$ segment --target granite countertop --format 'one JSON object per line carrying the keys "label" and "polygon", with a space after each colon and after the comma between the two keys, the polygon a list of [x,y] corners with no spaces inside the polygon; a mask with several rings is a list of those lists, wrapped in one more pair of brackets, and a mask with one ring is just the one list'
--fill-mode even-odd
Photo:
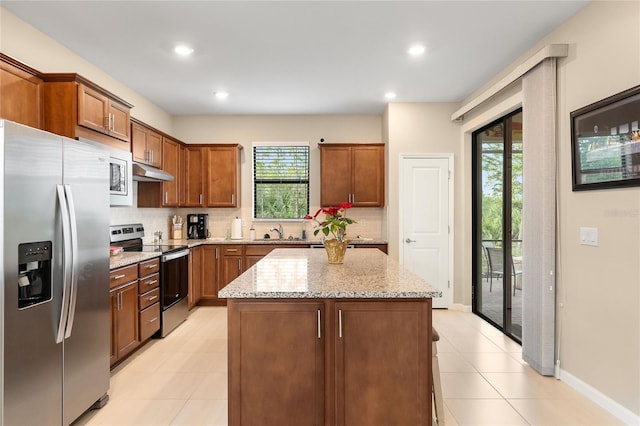
{"label": "granite countertop", "polygon": [[441,297],[441,292],[435,289],[424,280],[406,269],[397,262],[378,250],[348,250],[343,265],[329,265],[325,250],[303,248],[282,250],[276,249],[219,292],[219,297],[228,298],[424,298]]}
{"label": "granite countertop", "polygon": [[110,270],[117,268],[140,262],[154,258],[158,257],[162,254],[158,252],[123,252],[123,253],[110,257]]}

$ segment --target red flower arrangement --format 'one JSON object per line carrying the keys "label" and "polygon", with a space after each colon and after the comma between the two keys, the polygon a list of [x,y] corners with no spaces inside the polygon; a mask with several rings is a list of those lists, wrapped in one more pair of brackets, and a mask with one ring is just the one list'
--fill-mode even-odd
{"label": "red flower arrangement", "polygon": [[[343,242],[346,236],[346,231],[347,225],[354,223],[358,223],[354,220],[346,217],[346,210],[352,207],[352,203],[343,203],[336,207],[320,208],[313,216],[307,215],[303,219],[314,220],[317,224],[314,231],[314,236],[316,236],[321,230],[325,237],[327,237],[331,234],[333,238],[340,242]],[[321,222],[316,218],[320,213],[325,213],[325,220]]]}

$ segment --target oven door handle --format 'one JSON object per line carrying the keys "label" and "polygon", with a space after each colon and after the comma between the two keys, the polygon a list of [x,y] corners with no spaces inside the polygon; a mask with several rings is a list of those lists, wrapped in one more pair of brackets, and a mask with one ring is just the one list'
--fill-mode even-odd
{"label": "oven door handle", "polygon": [[189,249],[185,249],[174,253],[166,254],[168,255],[163,255],[161,259],[162,262],[167,262],[181,257],[188,256],[189,253]]}

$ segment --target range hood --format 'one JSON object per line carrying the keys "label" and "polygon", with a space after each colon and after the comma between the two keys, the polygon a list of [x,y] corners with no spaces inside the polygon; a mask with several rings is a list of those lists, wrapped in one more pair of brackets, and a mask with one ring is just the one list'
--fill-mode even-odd
{"label": "range hood", "polygon": [[132,168],[133,172],[133,180],[142,181],[152,181],[156,182],[161,181],[174,181],[174,176],[160,169],[141,163],[133,162]]}

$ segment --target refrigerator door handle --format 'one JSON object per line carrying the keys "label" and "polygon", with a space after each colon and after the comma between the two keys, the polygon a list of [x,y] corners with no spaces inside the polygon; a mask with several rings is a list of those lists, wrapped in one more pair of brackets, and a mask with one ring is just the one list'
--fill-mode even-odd
{"label": "refrigerator door handle", "polygon": [[69,212],[63,185],[59,184],[56,187],[62,225],[63,247],[63,272],[62,297],[59,322],[56,337],[56,343],[63,343],[68,312],[70,286],[71,280],[69,276],[71,273],[71,268],[70,263],[72,262],[71,253],[70,235]]}
{"label": "refrigerator door handle", "polygon": [[75,207],[72,194],[71,186],[67,184],[64,187],[69,210],[69,219],[71,231],[71,257],[72,261],[70,290],[69,297],[69,303],[68,318],[66,322],[66,326],[65,339],[70,337],[72,330],[74,321],[78,288],[78,240]]}

